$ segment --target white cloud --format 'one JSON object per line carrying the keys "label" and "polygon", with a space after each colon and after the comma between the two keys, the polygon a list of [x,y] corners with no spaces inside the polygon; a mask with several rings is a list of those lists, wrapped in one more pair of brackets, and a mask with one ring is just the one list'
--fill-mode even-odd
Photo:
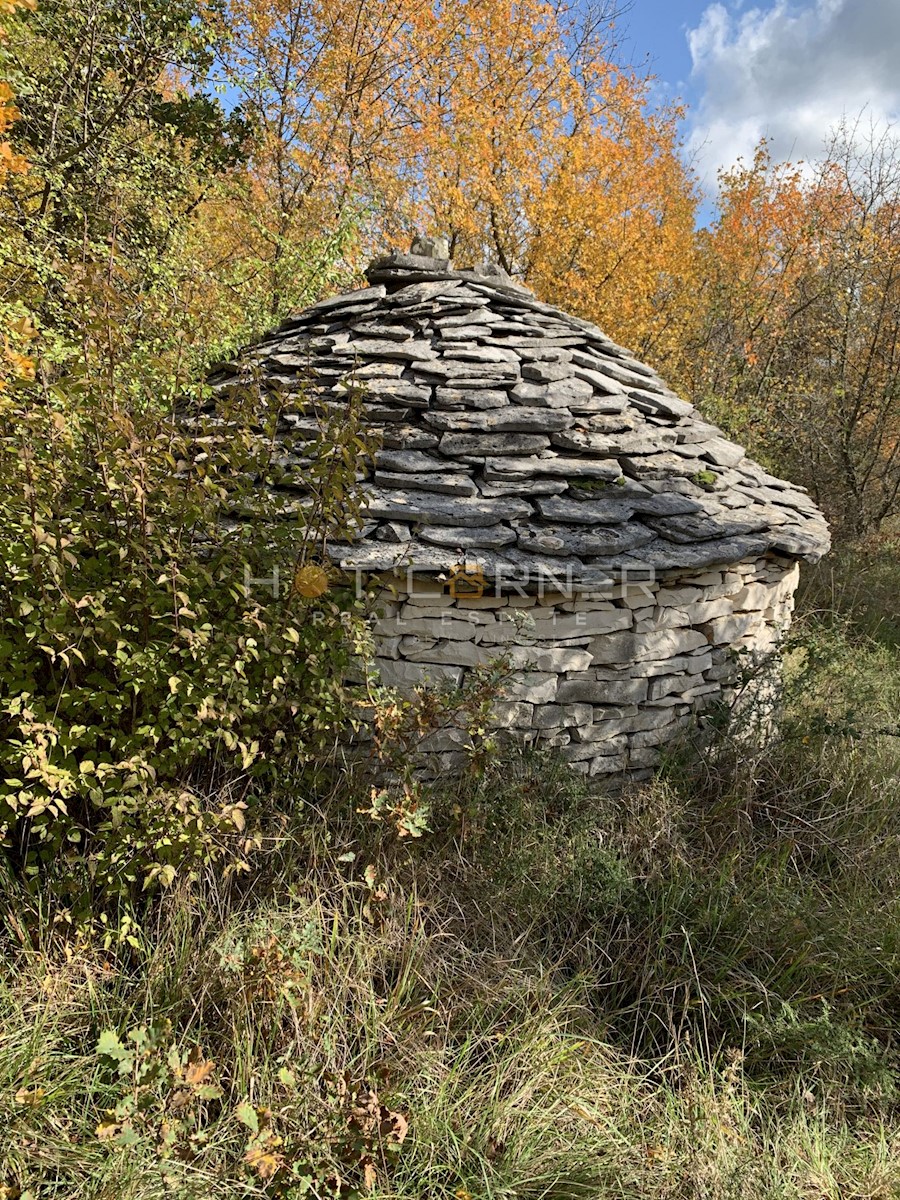
{"label": "white cloud", "polygon": [[748,160],[761,136],[769,137],[775,158],[816,159],[830,130],[844,117],[853,120],[862,113],[865,123],[883,124],[900,117],[900,0],[808,0],[801,4],[778,0],[772,5],[736,13],[717,1],[706,8],[698,26],[687,34],[693,62],[692,83],[702,97],[695,111],[689,145],[705,182],[713,184],[717,167],[732,165],[740,155]]}

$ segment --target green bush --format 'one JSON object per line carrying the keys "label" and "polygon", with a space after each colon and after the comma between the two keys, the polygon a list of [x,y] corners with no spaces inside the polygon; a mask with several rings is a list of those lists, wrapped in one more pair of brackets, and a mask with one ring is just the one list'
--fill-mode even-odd
{"label": "green bush", "polygon": [[250,810],[281,757],[313,755],[346,717],[340,678],[353,646],[359,605],[347,586],[305,599],[292,584],[299,568],[316,569],[328,539],[345,533],[355,516],[354,471],[365,446],[354,401],[341,421],[325,422],[304,482],[308,493],[296,516],[285,515],[263,485],[276,468],[265,424],[277,419],[278,400],[261,407],[259,397],[236,398],[210,418],[200,404],[192,420],[176,420],[151,403],[127,405],[72,381],[53,387],[22,387],[0,398],[0,836],[12,868],[37,882],[46,877],[64,902],[129,896],[209,863],[224,871],[244,869],[255,838]]}

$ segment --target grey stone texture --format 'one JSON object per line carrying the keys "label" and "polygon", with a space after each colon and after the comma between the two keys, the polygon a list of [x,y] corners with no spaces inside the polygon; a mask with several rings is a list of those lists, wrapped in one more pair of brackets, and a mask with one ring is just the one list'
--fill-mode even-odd
{"label": "grey stone texture", "polygon": [[[495,711],[495,726],[539,745],[552,745],[582,774],[646,776],[663,747],[715,700],[733,701],[742,663],[771,656],[790,620],[800,560],[815,562],[829,549],[829,529],[805,492],[768,474],[661,379],[592,324],[542,303],[495,267],[455,270],[443,239],[418,238],[410,254],[392,252],[371,265],[368,288],[324,300],[294,317],[211,375],[210,415],[219,396],[252,385],[266,402],[278,395],[277,469],[263,485],[283,497],[286,511],[301,507],[320,415],[339,416],[358,393],[377,447],[361,481],[365,501],[358,536],[330,549],[337,566],[384,577],[386,611],[375,630],[383,683],[403,689],[463,682],[467,673],[506,653],[511,680]],[[447,592],[455,566],[475,563],[485,594],[470,601]],[[464,750],[434,740],[435,773]],[[415,596],[410,600],[409,568],[415,571]]]}

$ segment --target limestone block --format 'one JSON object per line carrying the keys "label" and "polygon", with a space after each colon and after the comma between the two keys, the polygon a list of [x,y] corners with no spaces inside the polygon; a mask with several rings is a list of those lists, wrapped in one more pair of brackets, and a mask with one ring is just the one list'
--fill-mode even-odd
{"label": "limestone block", "polygon": [[710,600],[733,595],[741,591],[745,584],[743,577],[733,571],[725,573],[723,583],[719,585],[714,585],[704,590],[704,599]]}
{"label": "limestone block", "polygon": [[591,638],[587,636],[575,638],[553,638],[545,639],[539,643],[534,635],[532,638],[530,644],[536,644],[545,645],[550,647],[569,648],[587,649],[590,644]]}
{"label": "limestone block", "polygon": [[573,613],[561,613],[556,610],[543,611],[538,609],[534,614],[535,637],[557,640],[612,633],[629,629],[632,622],[632,615],[629,609],[610,609],[604,610],[584,611]]}
{"label": "limestone block", "polygon": [[696,587],[683,586],[676,588],[662,588],[656,593],[655,600],[657,607],[683,607],[701,601],[704,595],[703,591]]}
{"label": "limestone block", "polygon": [[634,585],[623,588],[613,588],[605,594],[606,598],[615,600],[620,604],[631,609],[647,608],[655,603],[658,590],[655,585],[647,584]]}
{"label": "limestone block", "polygon": [[691,624],[701,625],[717,618],[730,615],[734,607],[734,601],[726,596],[711,600],[699,602],[688,606],[686,611]]}
{"label": "limestone block", "polygon": [[646,748],[635,748],[630,751],[628,758],[629,766],[634,767],[656,767],[659,763],[660,753],[657,748],[650,747]]}
{"label": "limestone block", "polygon": [[[577,703],[563,706],[565,714],[565,724],[570,726],[579,727],[589,725],[594,718],[595,707],[591,704]],[[613,709],[611,713],[621,715],[622,710]]]}
{"label": "limestone block", "polygon": [[588,775],[593,776],[617,773],[626,769],[628,757],[624,752],[613,755],[596,757],[590,761]]}
{"label": "limestone block", "polygon": [[583,761],[587,761],[597,757],[597,748],[595,744],[591,743],[573,743],[561,750],[561,755],[567,762],[572,763]]}
{"label": "limestone block", "polygon": [[773,601],[779,598],[777,594],[777,587],[764,582],[755,582],[746,585],[734,596],[732,601],[734,609],[738,611],[755,610],[764,610],[772,605]]}
{"label": "limestone block", "polygon": [[440,608],[424,607],[407,603],[401,607],[400,614],[401,621],[414,620],[438,620],[445,624],[456,624],[469,625],[474,629],[478,627],[495,624],[496,620],[494,613],[490,610],[461,610],[457,607],[449,608]]}
{"label": "limestone block", "polygon": [[388,687],[404,688],[424,685],[449,684],[457,688],[462,683],[463,671],[462,667],[433,664],[416,664],[398,660],[376,658],[375,664],[383,684]]}
{"label": "limestone block", "polygon": [[398,586],[402,583],[407,589],[406,597],[414,603],[421,604],[425,603],[432,604],[434,596],[443,596],[448,595],[445,584],[438,580],[432,579],[411,571],[409,579],[405,576],[398,576]]}
{"label": "limestone block", "polygon": [[480,626],[477,630],[476,639],[481,645],[502,646],[518,643],[523,640],[523,635],[512,620],[506,619],[501,614],[501,618],[490,625]]}
{"label": "limestone block", "polygon": [[705,588],[722,584],[724,579],[724,575],[722,571],[706,571],[701,573],[686,576],[684,580],[685,584],[694,587]]}
{"label": "limestone block", "polygon": [[630,673],[635,677],[653,677],[672,673],[695,674],[705,672],[708,667],[712,665],[712,654],[708,649],[684,656],[657,660],[640,661],[631,666]]}
{"label": "limestone block", "polygon": [[650,680],[649,691],[649,700],[655,700],[667,695],[680,694],[688,688],[701,685],[704,681],[705,676],[700,674],[689,675],[681,674],[659,676]]}
{"label": "limestone block", "polygon": [[429,754],[423,755],[424,766],[430,778],[437,779],[446,776],[456,775],[466,768],[469,762],[469,756],[463,751],[452,753]]}
{"label": "limestone block", "polygon": [[[447,616],[431,617],[411,617],[403,616],[390,624],[390,632],[399,633],[404,636],[415,636],[447,639],[460,641],[475,640],[476,625],[464,619],[447,614]],[[376,633],[380,632],[376,626]]]}
{"label": "limestone block", "polygon": [[732,645],[762,623],[760,614],[752,612],[717,618],[703,627],[711,643],[718,645]]}
{"label": "limestone block", "polygon": [[533,704],[522,702],[497,701],[491,711],[491,724],[497,728],[531,728],[534,721],[534,709]]}
{"label": "limestone block", "polygon": [[560,702],[599,704],[640,703],[647,699],[648,683],[646,679],[632,679],[625,675],[619,680],[599,680],[586,673],[559,683],[558,697]]}
{"label": "limestone block", "polygon": [[505,685],[505,694],[512,699],[524,701],[535,704],[551,703],[556,699],[559,682],[558,674],[533,671],[527,671],[522,673]]}
{"label": "limestone block", "polygon": [[661,728],[638,731],[632,734],[630,738],[630,746],[634,749],[643,749],[649,747],[654,747],[662,745],[672,740],[675,731],[673,722],[669,722]]}
{"label": "limestone block", "polygon": [[397,615],[401,608],[401,601],[389,599],[383,596],[378,598],[373,608],[374,614],[379,618],[388,619]]}
{"label": "limestone block", "polygon": [[655,628],[648,624],[652,620],[653,609],[651,606],[644,608],[637,608],[632,610],[634,623],[633,627],[637,633],[640,627],[646,630]]}
{"label": "limestone block", "polygon": [[559,731],[555,733],[542,736],[539,743],[542,747],[553,748],[558,748],[570,745],[571,739],[570,734],[566,731]]}
{"label": "limestone block", "polygon": [[[621,739],[625,735],[631,732],[631,718],[622,718],[618,720],[606,720],[578,729],[578,741],[592,744],[605,743],[617,738]],[[599,753],[595,745],[594,745],[594,753]]]}
{"label": "limestone block", "polygon": [[738,666],[735,661],[731,660],[712,666],[704,672],[704,678],[708,681],[721,684],[724,681],[731,681],[736,678],[738,671]]}
{"label": "limestone block", "polygon": [[643,731],[667,727],[671,731],[672,723],[689,712],[688,705],[680,705],[680,712],[676,709],[642,709],[631,718],[633,732]]}
{"label": "limestone block", "polygon": [[454,605],[454,598],[447,593],[434,593],[408,599],[400,605],[400,613],[404,616],[435,616],[435,610],[449,608]]}
{"label": "limestone block", "polygon": [[595,719],[594,724],[580,730],[580,739],[584,741],[607,741],[611,738],[629,734],[671,726],[676,714],[671,710],[643,709],[630,714],[623,713],[618,719],[605,718],[601,720]]}
{"label": "limestone block", "polygon": [[587,649],[563,648],[549,648],[542,646],[522,646],[513,648],[507,653],[511,663],[517,667],[526,667],[537,671],[563,673],[585,671],[591,666],[592,654]]}
{"label": "limestone block", "polygon": [[469,668],[480,665],[484,665],[490,660],[491,654],[486,648],[476,646],[474,642],[436,640],[432,638],[423,638],[411,636],[403,638],[400,644],[400,653],[408,662],[446,664]]}
{"label": "limestone block", "polygon": [[572,723],[566,721],[566,706],[548,704],[537,706],[534,711],[533,724],[536,729],[547,730],[560,728]]}
{"label": "limestone block", "polygon": [[654,629],[679,628],[688,626],[693,623],[688,615],[686,608],[666,607],[654,609],[649,617],[642,620],[635,628],[635,632],[640,633],[648,632]]}
{"label": "limestone block", "polygon": [[471,746],[472,742],[471,735],[464,730],[456,728],[447,728],[438,730],[422,739],[415,748],[424,753],[453,752]]}
{"label": "limestone block", "polygon": [[539,595],[537,599],[538,607],[554,607],[561,606],[570,601],[570,596],[563,592],[550,590]]}
{"label": "limestone block", "polygon": [[667,629],[641,634],[613,634],[595,639],[591,644],[595,664],[633,663],[646,659],[663,660],[707,646],[709,642],[702,632],[687,628],[683,629]]}
{"label": "limestone block", "polygon": [[457,608],[462,611],[479,611],[494,610],[508,606],[508,597],[487,594],[481,597],[473,597],[466,599],[461,598],[457,600]]}

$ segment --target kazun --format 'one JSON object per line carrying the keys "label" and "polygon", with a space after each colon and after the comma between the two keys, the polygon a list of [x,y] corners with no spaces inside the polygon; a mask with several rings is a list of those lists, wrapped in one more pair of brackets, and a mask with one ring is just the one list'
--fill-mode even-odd
{"label": "kazun", "polygon": [[[372,262],[365,288],[324,300],[289,320],[211,378],[214,391],[233,388],[251,374],[331,408],[347,404],[348,388],[361,387],[366,416],[380,443],[364,482],[365,519],[354,542],[331,548],[337,565],[381,582],[384,598],[376,631],[380,679],[401,689],[447,681],[458,686],[472,669],[505,653],[515,670],[493,713],[496,724],[537,745],[556,747],[577,771],[591,775],[644,777],[658,761],[661,748],[713,701],[733,703],[746,665],[774,660],[792,614],[800,560],[815,562],[829,549],[829,530],[806,492],[769,474],[669,388],[660,376],[590,323],[542,303],[495,265],[456,270],[446,240],[418,238],[407,253],[393,252]],[[447,747],[435,751],[430,767],[435,774],[454,768],[464,756]],[[297,455],[297,419],[280,429],[288,453]]]}

